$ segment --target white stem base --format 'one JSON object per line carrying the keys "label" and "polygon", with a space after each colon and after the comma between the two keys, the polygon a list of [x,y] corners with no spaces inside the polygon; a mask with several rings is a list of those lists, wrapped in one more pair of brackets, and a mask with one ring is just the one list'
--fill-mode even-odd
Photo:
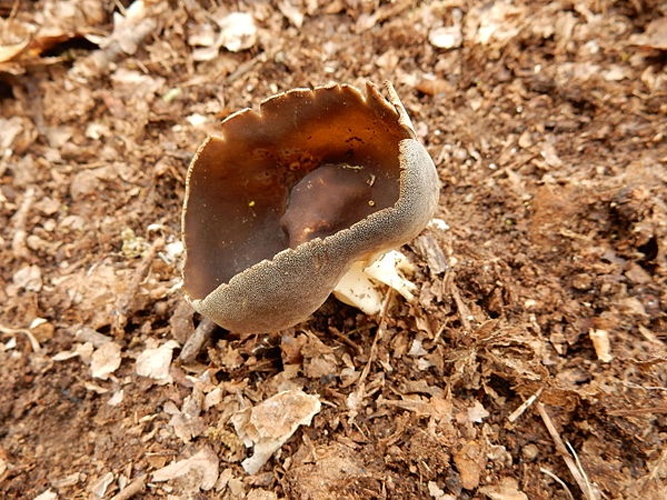
{"label": "white stem base", "polygon": [[406,278],[403,273],[412,274],[414,267],[403,253],[392,250],[382,255],[369,265],[365,262],[356,262],[339,282],[333,292],[337,299],[349,305],[356,307],[366,314],[371,315],[379,314],[382,302],[381,286],[385,285],[395,290],[408,301],[413,301],[418,287]]}

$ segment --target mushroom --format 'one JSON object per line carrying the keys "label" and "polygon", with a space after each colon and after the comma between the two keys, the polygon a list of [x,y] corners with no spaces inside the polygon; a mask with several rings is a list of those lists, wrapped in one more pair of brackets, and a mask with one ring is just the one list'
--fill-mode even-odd
{"label": "mushroom", "polygon": [[359,263],[370,263],[377,257],[411,240],[425,227],[437,208],[440,184],[433,161],[418,140],[404,107],[390,83],[386,84],[388,100],[369,82],[365,94],[348,85],[337,84],[311,89],[295,89],[263,100],[258,111],[243,109],[222,121],[218,135],[208,137],[198,150],[188,170],[182,221],[186,255],[183,271],[183,285],[187,298],[196,311],[228,330],[242,334],[270,332],[290,327],[308,318],[325,301],[348,270]]}

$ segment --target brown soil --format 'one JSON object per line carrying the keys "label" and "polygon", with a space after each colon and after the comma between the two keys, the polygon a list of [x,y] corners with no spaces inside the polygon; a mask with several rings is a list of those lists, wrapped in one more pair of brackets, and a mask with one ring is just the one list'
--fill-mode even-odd
{"label": "brown soil", "polygon": [[[652,0],[510,1],[299,0],[219,2],[200,0],[132,2],[76,0],[0,0],[0,411],[0,495],[4,498],[137,498],[304,498],[490,498],[665,498],[667,489],[667,100],[665,3]],[[137,360],[173,339],[183,342],[200,319],[185,306],[179,288],[180,214],[187,166],[199,143],[220,119],[280,91],[337,81],[363,87],[365,81],[392,80],[438,169],[443,184],[439,214],[451,229],[427,231],[420,240],[402,249],[416,265],[420,296],[412,305],[396,297],[384,318],[369,318],[331,298],[309,321],[281,334],[241,339],[218,329],[213,346],[187,367],[173,361],[169,378],[161,381],[137,374]],[[240,464],[249,455],[230,422],[237,410],[294,387],[319,396],[324,404],[310,425],[302,426],[257,474],[249,477]],[[219,20],[233,9],[252,14],[258,37],[235,53],[218,44]],[[155,471],[203,451],[207,468],[164,481],[155,481]],[[121,364],[100,375],[94,363],[119,346]],[[32,28],[31,46],[9,55]],[[432,248],[441,250],[448,268],[440,270]]]}

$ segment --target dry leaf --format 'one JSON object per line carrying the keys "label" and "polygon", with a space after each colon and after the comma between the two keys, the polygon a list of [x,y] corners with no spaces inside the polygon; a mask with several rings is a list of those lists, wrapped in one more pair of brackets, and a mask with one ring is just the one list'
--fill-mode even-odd
{"label": "dry leaf", "polygon": [[203,394],[195,388],[192,395],[185,398],[181,410],[174,412],[169,423],[174,429],[175,434],[185,443],[189,442],[194,438],[198,436],[205,430],[206,426],[204,422],[200,417],[201,410],[203,402]]}
{"label": "dry leaf", "polygon": [[611,348],[609,334],[606,330],[596,329],[591,329],[589,332],[589,336],[593,344],[597,356],[599,360],[605,363],[609,363],[613,358],[611,352]]}
{"label": "dry leaf", "polygon": [[157,22],[150,15],[143,0],[137,0],[130,5],[125,11],[125,15],[118,13],[114,13],[114,26],[112,34],[100,42],[101,48],[106,48],[116,43],[123,52],[130,55],[137,51],[140,41],[157,26]]}
{"label": "dry leaf", "polygon": [[49,489],[40,494],[35,497],[34,496],[34,500],[56,500],[58,499],[58,495],[54,492]]}
{"label": "dry leaf", "polygon": [[160,469],[153,473],[153,481],[158,482],[162,482],[185,476],[191,476],[195,486],[204,491],[210,490],[215,486],[219,473],[219,460],[216,454],[210,448],[205,447],[190,458],[174,462]]}
{"label": "dry leaf", "polygon": [[171,382],[170,369],[172,358],[173,350],[180,345],[175,341],[171,340],[161,346],[156,348],[152,347],[148,348],[138,356],[136,363],[136,371],[138,375],[148,377],[154,379],[160,384],[166,384]]}
{"label": "dry leaf", "polygon": [[219,45],[232,52],[237,52],[248,49],[255,45],[257,38],[257,29],[252,15],[248,13],[237,12],[233,12],[218,20],[217,22],[221,30],[219,41]]}
{"label": "dry leaf", "polygon": [[253,456],[243,461],[242,465],[248,474],[255,474],[270,458],[294,433],[300,425],[310,425],[313,417],[320,411],[321,405],[318,397],[307,394],[300,390],[290,390],[275,395],[254,407],[245,409],[238,412],[232,417],[232,422],[239,437],[247,447],[255,446]]}
{"label": "dry leaf", "polygon": [[93,352],[91,360],[91,373],[93,378],[98,378],[106,381],[112,373],[120,367],[121,361],[121,346],[114,342],[108,342],[99,347],[98,349]]}
{"label": "dry leaf", "polygon": [[63,43],[92,34],[96,30],[95,26],[105,22],[106,13],[102,3],[95,0],[61,0],[43,2],[35,13],[30,22],[23,22],[17,19],[0,19],[0,70],[13,74],[23,74],[27,65],[44,64],[60,59],[56,57],[43,57],[44,53]]}
{"label": "dry leaf", "polygon": [[515,478],[502,478],[499,484],[483,487],[478,490],[492,500],[528,500],[528,496],[526,494],[519,490],[519,486]]}
{"label": "dry leaf", "polygon": [[637,46],[648,49],[655,49],[667,51],[667,16],[653,20],[650,24],[648,24],[643,34],[635,34],[630,37],[630,43]]}
{"label": "dry leaf", "polygon": [[90,342],[95,348],[99,348],[99,347],[112,341],[111,337],[103,334],[89,327],[84,327],[76,331],[75,338],[79,341],[83,343]]}
{"label": "dry leaf", "polygon": [[20,289],[23,289],[27,291],[39,292],[43,286],[40,268],[36,265],[30,265],[22,268],[14,273],[12,279],[14,285]]}
{"label": "dry leaf", "polygon": [[89,489],[91,493],[93,498],[101,499],[105,497],[108,487],[112,484],[115,479],[113,473],[107,472],[106,474],[92,484]]}
{"label": "dry leaf", "polygon": [[125,390],[121,389],[117,391],[116,391],[107,402],[108,405],[113,406],[117,406],[121,404],[124,398],[124,391]]}
{"label": "dry leaf", "polygon": [[[2,155],[6,149],[10,149],[15,139],[24,129],[23,118],[16,116],[14,116],[8,119],[0,118],[0,130],[2,130],[2,135],[0,135],[0,155]],[[0,47],[0,62],[2,59],[2,47]]]}
{"label": "dry leaf", "polygon": [[304,15],[299,8],[294,5],[288,0],[282,0],[278,5],[280,12],[297,28],[301,28],[304,19]]}
{"label": "dry leaf", "polygon": [[460,475],[461,485],[466,489],[470,490],[478,487],[482,472],[485,468],[487,462],[486,453],[481,449],[480,444],[474,441],[469,441],[453,452],[453,458]]}
{"label": "dry leaf", "polygon": [[480,423],[486,418],[490,416],[490,414],[479,401],[475,401],[472,407],[468,408],[467,413],[468,411],[468,418],[470,422],[476,423]]}
{"label": "dry leaf", "polygon": [[466,17],[466,39],[471,39],[480,44],[503,46],[520,32],[522,22],[526,17],[526,6],[516,6],[509,0],[500,0],[490,4],[482,3],[472,8]]}
{"label": "dry leaf", "polygon": [[455,26],[439,27],[431,30],[428,35],[428,39],[430,44],[437,48],[450,49],[460,47],[463,41],[462,31],[460,25],[453,25]]}
{"label": "dry leaf", "polygon": [[143,42],[157,27],[157,22],[155,18],[163,7],[162,2],[145,2],[141,0],[137,0],[126,9],[123,14],[116,12],[113,17],[113,32],[108,36],[103,37],[88,35],[87,38],[100,46],[100,50],[94,51],[90,56],[77,62],[73,69],[73,75],[87,77],[107,71],[111,63],[117,60],[124,54],[131,55],[135,53]]}
{"label": "dry leaf", "polygon": [[117,269],[109,263],[101,263],[88,269],[71,270],[71,274],[54,278],[55,289],[53,293],[57,293],[69,298],[77,307],[82,319],[90,328],[97,329],[109,325],[114,313],[117,298],[126,292],[131,272],[129,269]]}

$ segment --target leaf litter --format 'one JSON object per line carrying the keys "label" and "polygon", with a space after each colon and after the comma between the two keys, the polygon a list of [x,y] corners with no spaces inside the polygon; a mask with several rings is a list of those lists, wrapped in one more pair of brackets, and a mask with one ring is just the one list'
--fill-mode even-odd
{"label": "leaf litter", "polygon": [[[667,482],[664,425],[667,412],[665,250],[667,160],[663,25],[667,13],[660,2],[471,2],[287,1],[237,4],[246,28],[236,32],[223,22],[234,10],[198,1],[68,2],[0,2],[0,301],[0,422],[0,487],[7,498],[141,497],[264,498],[662,498]],[[393,80],[438,168],[443,186],[439,216],[450,227],[432,228],[402,250],[412,264],[413,301],[381,290],[382,310],[376,319],[331,299],[309,321],[289,331],[244,338],[215,331],[206,351],[185,364],[174,361],[200,318],[179,304],[179,219],[185,172],[195,145],[215,129],[216,120],[282,90],[339,81],[362,86],[365,80]],[[285,420],[272,422],[268,405],[282,394],[318,397],[318,411],[295,412],[285,404]]]}

